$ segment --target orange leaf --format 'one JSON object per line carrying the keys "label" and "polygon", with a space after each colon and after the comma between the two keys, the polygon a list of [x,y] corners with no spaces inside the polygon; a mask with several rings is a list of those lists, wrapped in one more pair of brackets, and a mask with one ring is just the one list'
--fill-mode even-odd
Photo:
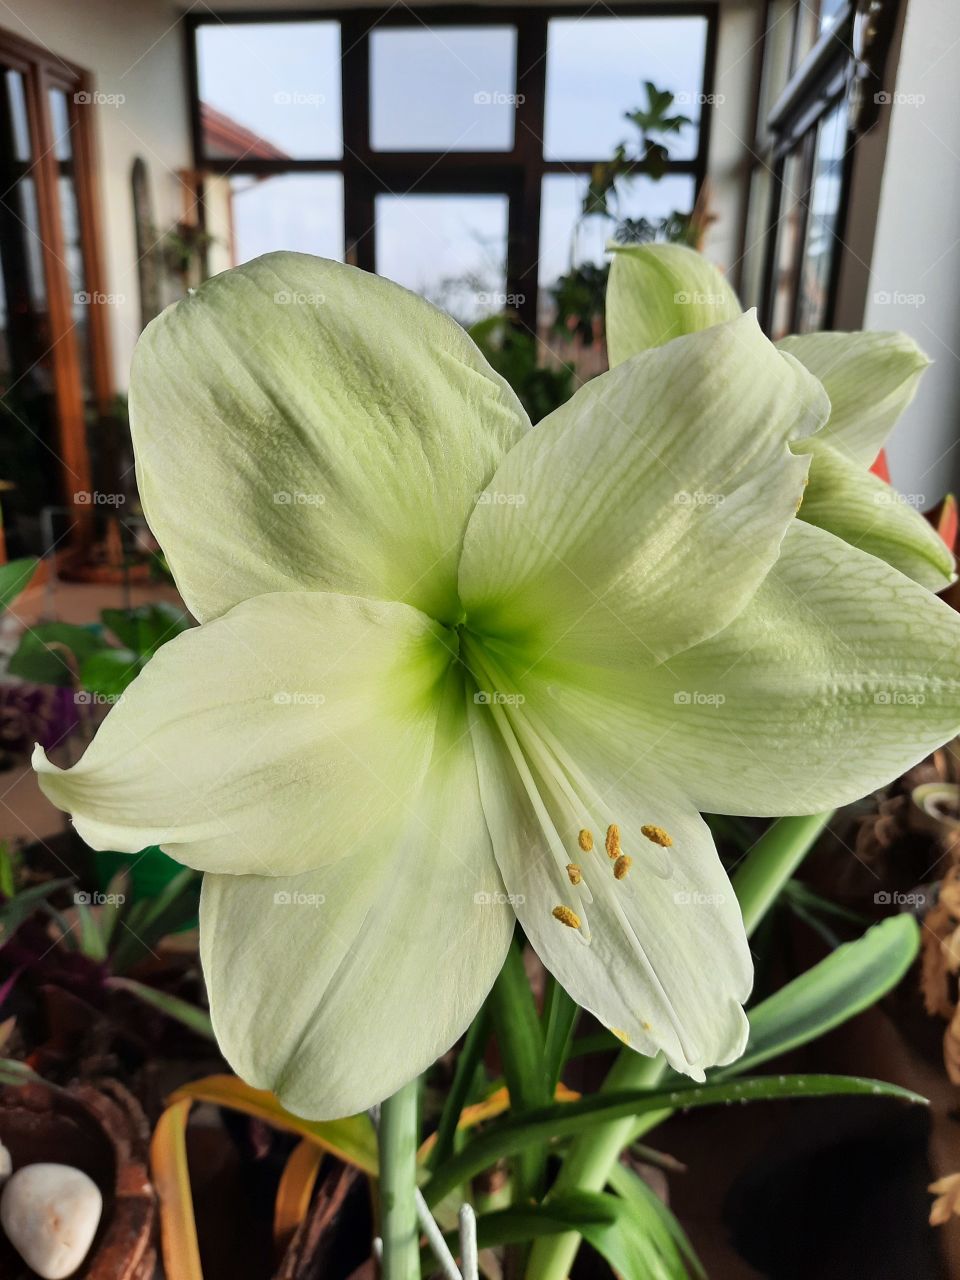
{"label": "orange leaf", "polygon": [[223,1074],[211,1076],[181,1087],[170,1096],[168,1103],[183,1100],[202,1101],[241,1112],[264,1121],[276,1128],[293,1133],[367,1173],[376,1177],[378,1166],[376,1136],[369,1116],[361,1114],[333,1121],[315,1122],[297,1116],[287,1111],[272,1092],[252,1088],[237,1077]]}
{"label": "orange leaf", "polygon": [[278,1250],[283,1251],[306,1214],[324,1155],[323,1151],[317,1144],[303,1138],[293,1150],[286,1163],[277,1189],[274,1212],[274,1240]]}
{"label": "orange leaf", "polygon": [[[466,1107],[461,1113],[457,1126],[458,1130],[470,1128],[501,1115],[509,1109],[510,1103],[508,1090],[504,1085],[491,1093],[483,1102]],[[557,1102],[574,1101],[582,1095],[569,1089],[561,1081],[556,1087],[554,1097]],[[432,1149],[436,1141],[436,1132],[425,1139],[418,1152],[418,1159],[423,1161]]]}
{"label": "orange leaf", "polygon": [[159,1198],[162,1254],[167,1280],[203,1280],[200,1260],[186,1151],[186,1126],[191,1104],[188,1098],[169,1105],[157,1123],[150,1143],[150,1158],[152,1177]]}

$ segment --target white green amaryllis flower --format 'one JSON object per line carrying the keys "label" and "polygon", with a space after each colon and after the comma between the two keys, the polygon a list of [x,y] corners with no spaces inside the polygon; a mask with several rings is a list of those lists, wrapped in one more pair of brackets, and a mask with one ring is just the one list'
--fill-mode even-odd
{"label": "white green amaryllis flower", "polygon": [[[953,554],[916,508],[869,470],[901,414],[912,399],[929,360],[908,335],[894,332],[824,332],[786,337],[777,345],[795,357],[822,382],[831,400],[830,420],[816,433],[791,447],[812,457],[808,484],[799,513],[800,517],[887,561],[933,591],[944,589],[954,578]],[[735,293],[717,268],[692,249],[674,245],[609,246],[613,252],[606,306],[607,341],[611,366],[643,351],[740,315],[742,310]]]}
{"label": "white green amaryllis flower", "polygon": [[960,723],[956,618],[939,600],[885,564],[794,518],[809,462],[790,447],[820,428],[830,409],[820,383],[791,357],[775,351],[748,314],[626,360],[532,430],[517,399],[455,322],[400,287],[350,268],[297,254],[274,254],[215,278],[152,323],[139,343],[131,377],[132,425],[143,506],[199,626],[163,647],[111,711],[78,765],[61,772],[36,749],[40,785],[94,847],[134,851],[152,843],[204,873],[200,940],[216,1035],[236,1072],[308,1117],[345,1115],[392,1093],[451,1045],[468,1026],[500,970],[517,916],[536,951],[573,997],[631,1045],[695,1077],[742,1052],[752,968],[738,908],[699,808],[745,813],[811,812],[862,795],[947,738]]}

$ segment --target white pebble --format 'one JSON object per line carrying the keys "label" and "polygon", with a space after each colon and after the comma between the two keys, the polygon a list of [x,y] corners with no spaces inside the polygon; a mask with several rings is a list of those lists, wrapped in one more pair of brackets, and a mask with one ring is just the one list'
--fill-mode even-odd
{"label": "white pebble", "polygon": [[37,1163],[22,1167],[7,1181],[0,1198],[0,1222],[9,1240],[26,1263],[44,1280],[64,1280],[78,1268],[88,1253],[98,1227],[102,1210],[102,1197],[99,1189],[89,1176],[75,1168],[57,1163]]}

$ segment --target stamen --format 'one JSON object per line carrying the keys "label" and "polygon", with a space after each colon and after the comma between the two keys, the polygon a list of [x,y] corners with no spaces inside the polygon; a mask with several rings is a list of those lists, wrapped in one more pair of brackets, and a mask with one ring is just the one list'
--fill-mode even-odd
{"label": "stamen", "polygon": [[621,1029],[616,1027],[610,1027],[610,1031],[624,1044],[629,1045],[630,1041],[629,1035]]}
{"label": "stamen", "polygon": [[652,824],[648,824],[641,827],[641,833],[650,841],[662,847],[670,847],[673,843],[672,837],[661,827]]}
{"label": "stamen", "polygon": [[652,1026],[649,1021],[643,1020],[640,1024],[643,1030],[648,1032],[652,1030]]}
{"label": "stamen", "polygon": [[619,827],[615,824],[611,824],[607,830],[605,842],[606,851],[609,858],[613,860],[619,857],[621,853],[621,844]]}
{"label": "stamen", "polygon": [[581,924],[580,918],[570,907],[563,905],[558,905],[552,909],[552,916],[563,924],[574,929],[579,929]]}
{"label": "stamen", "polygon": [[568,876],[572,885],[579,885],[582,880],[582,871],[579,864],[571,863],[566,866]]}
{"label": "stamen", "polygon": [[579,831],[578,842],[580,849],[585,852],[591,852],[594,846],[594,840],[592,832],[588,829],[583,829]]}
{"label": "stamen", "polygon": [[614,864],[613,871],[614,877],[618,880],[623,880],[626,876],[632,864],[632,858],[628,855],[621,854],[616,860]]}

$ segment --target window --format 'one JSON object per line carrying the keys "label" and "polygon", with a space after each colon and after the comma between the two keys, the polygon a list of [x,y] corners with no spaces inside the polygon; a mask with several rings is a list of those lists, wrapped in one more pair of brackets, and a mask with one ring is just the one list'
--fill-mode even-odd
{"label": "window", "polygon": [[71,513],[68,529],[71,547],[81,549],[90,531],[90,511],[75,495],[91,491],[91,443],[86,426],[106,412],[111,398],[104,296],[99,275],[98,242],[93,195],[91,103],[95,97],[85,73],[16,37],[0,32],[0,385],[3,391],[0,437],[0,477],[8,487],[2,496],[4,537],[9,557],[47,551],[41,509],[65,505]]}
{"label": "window", "polygon": [[855,17],[853,0],[766,0],[757,123],[740,268],[740,293],[745,305],[757,305],[763,325],[775,340],[788,332],[807,332],[829,327],[833,321],[843,245],[844,217],[857,139],[874,123],[883,100],[882,74],[896,6],[872,10],[869,22]]}
{"label": "window", "polygon": [[194,133],[198,171],[204,175],[206,229],[237,263],[272,248],[296,249],[342,258],[416,289],[465,323],[510,308],[531,331],[550,324],[545,301],[550,286],[576,262],[601,262],[611,222],[579,216],[593,167],[608,162],[634,127],[624,116],[643,104],[644,79],[672,92],[686,123],[673,134],[663,176],[655,181],[645,160],[635,165],[622,185],[618,216],[637,221],[691,212],[705,173],[715,8],[685,3],[678,11],[542,9],[393,9],[373,14],[357,10],[278,19],[198,13],[190,17],[195,65]]}

